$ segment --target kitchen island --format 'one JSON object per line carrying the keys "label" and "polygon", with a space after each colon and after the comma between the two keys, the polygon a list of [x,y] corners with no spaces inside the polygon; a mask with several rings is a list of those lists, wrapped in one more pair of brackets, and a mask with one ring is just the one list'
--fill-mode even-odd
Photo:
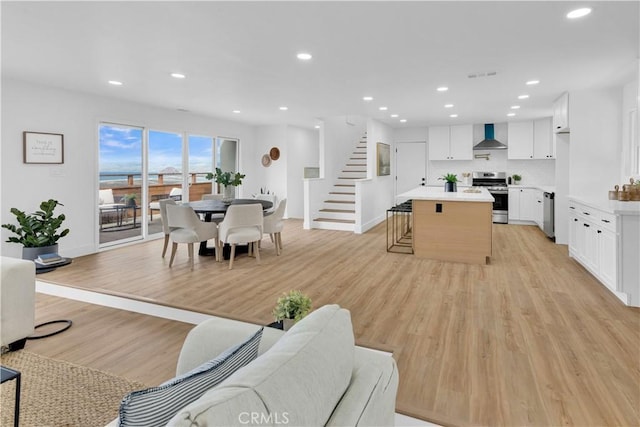
{"label": "kitchen island", "polygon": [[429,187],[421,186],[397,196],[398,202],[413,200],[412,217],[412,243],[415,256],[422,258],[458,262],[480,264],[486,264],[488,259],[492,254],[492,209],[494,198],[485,188],[473,187],[477,192],[465,192],[461,189],[457,192],[444,192],[444,188]]}

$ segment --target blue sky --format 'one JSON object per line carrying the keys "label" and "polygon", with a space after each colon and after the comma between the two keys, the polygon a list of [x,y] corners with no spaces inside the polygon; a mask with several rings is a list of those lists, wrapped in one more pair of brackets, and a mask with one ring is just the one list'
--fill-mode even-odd
{"label": "blue sky", "polygon": [[[116,125],[101,125],[99,130],[100,162],[100,171],[107,172],[142,172],[142,143],[143,129]],[[149,130],[149,171],[153,173],[170,167],[182,172],[182,135],[180,134]],[[189,135],[189,172],[212,172],[212,137]]]}

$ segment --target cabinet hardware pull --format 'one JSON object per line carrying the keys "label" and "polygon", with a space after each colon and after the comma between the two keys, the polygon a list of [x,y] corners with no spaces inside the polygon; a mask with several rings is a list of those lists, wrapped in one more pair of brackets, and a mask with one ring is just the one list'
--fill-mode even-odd
{"label": "cabinet hardware pull", "polygon": [[608,220],[603,219],[602,221],[606,223],[610,223],[610,221]]}
{"label": "cabinet hardware pull", "polygon": [[575,207],[571,206],[570,205],[570,209],[574,209],[575,211]]}
{"label": "cabinet hardware pull", "polygon": [[599,234],[603,232],[601,230],[597,230],[598,235]]}
{"label": "cabinet hardware pull", "polygon": [[575,218],[574,217],[574,222],[577,222],[579,220]]}
{"label": "cabinet hardware pull", "polygon": [[588,224],[582,224],[586,227],[590,227],[590,225]]}
{"label": "cabinet hardware pull", "polygon": [[583,212],[584,215],[589,215],[591,214],[587,212]]}

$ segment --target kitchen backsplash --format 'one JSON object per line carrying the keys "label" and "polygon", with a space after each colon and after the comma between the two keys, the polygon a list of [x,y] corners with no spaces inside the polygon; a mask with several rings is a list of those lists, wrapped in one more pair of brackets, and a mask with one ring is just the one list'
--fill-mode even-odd
{"label": "kitchen backsplash", "polygon": [[462,172],[487,171],[507,172],[508,176],[515,174],[522,175],[521,185],[532,185],[551,186],[555,185],[555,160],[507,160],[507,150],[488,150],[475,152],[473,154],[483,154],[490,153],[489,160],[481,159],[474,159],[470,161],[429,161],[427,169],[427,184],[436,184],[443,183],[438,178],[447,173],[455,173],[462,182]]}

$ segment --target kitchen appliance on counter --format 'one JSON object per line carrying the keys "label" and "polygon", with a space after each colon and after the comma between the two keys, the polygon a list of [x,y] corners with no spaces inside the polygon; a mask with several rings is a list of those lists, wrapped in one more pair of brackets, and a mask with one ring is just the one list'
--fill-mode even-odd
{"label": "kitchen appliance on counter", "polygon": [[472,172],[472,185],[474,186],[485,187],[494,198],[492,217],[494,223],[500,223],[504,224],[508,223],[508,195],[507,176],[506,172]]}
{"label": "kitchen appliance on counter", "polygon": [[554,218],[554,198],[555,194],[552,192],[544,192],[543,197],[543,232],[550,238],[554,239],[554,227],[555,223]]}

